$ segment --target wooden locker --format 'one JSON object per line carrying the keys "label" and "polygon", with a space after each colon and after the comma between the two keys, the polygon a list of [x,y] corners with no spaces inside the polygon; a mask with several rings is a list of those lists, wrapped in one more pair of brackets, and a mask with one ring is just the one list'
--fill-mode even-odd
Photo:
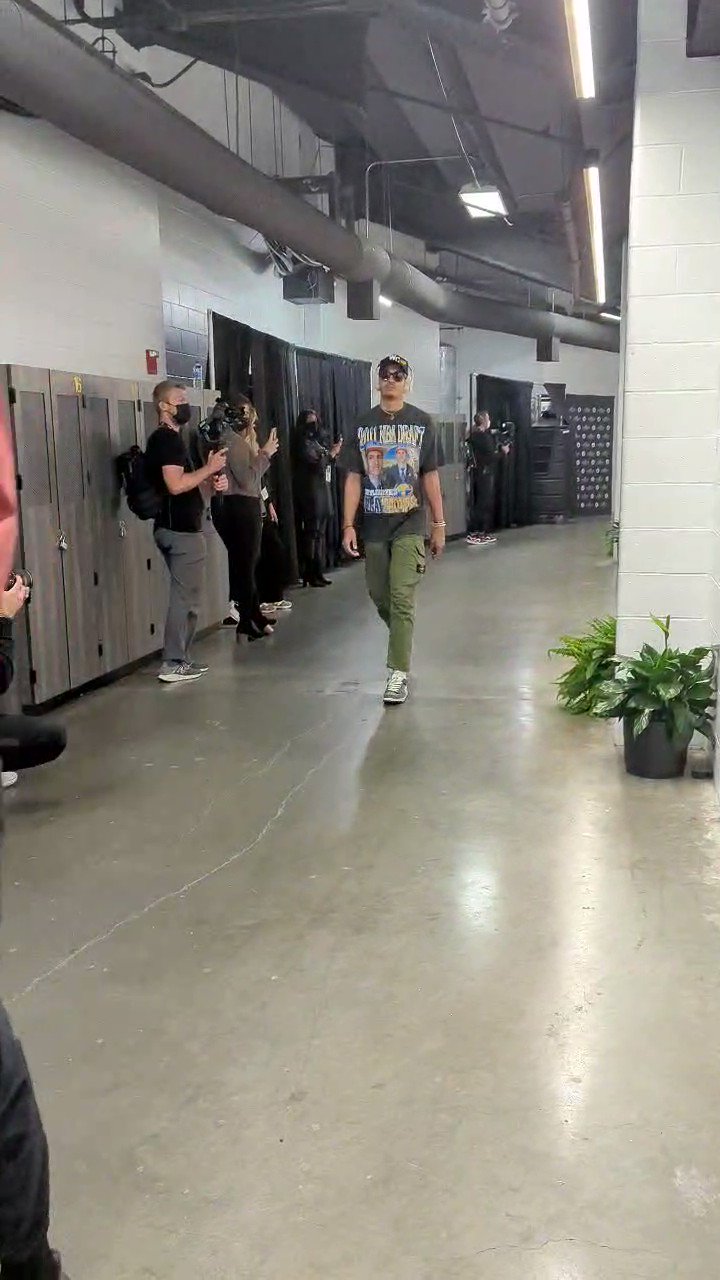
{"label": "wooden locker", "polygon": [[23,689],[23,703],[39,704],[65,693],[70,687],[70,669],[62,562],[60,521],[49,371],[13,365],[7,369],[11,419],[17,460],[20,511],[21,555],[23,563],[33,574],[34,584],[32,600],[26,614],[29,671],[27,687]]}
{"label": "wooden locker", "polygon": [[98,578],[95,567],[96,560],[91,514],[89,461],[84,432],[82,397],[82,379],[69,373],[52,371],[50,375],[52,414],[61,538],[61,550],[71,687],[76,688],[103,674],[102,652],[99,623]]}
{"label": "wooden locker", "polygon": [[94,560],[94,578],[100,655],[102,671],[108,673],[127,665],[130,657],[119,488],[115,461],[120,450],[117,404],[118,381],[86,375],[83,380],[82,415],[87,463],[87,477]]}

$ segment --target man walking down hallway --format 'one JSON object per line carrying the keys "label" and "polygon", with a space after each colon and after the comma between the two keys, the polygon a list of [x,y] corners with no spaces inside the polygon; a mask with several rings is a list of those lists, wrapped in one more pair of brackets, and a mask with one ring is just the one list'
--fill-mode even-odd
{"label": "man walking down hallway", "polygon": [[410,367],[405,357],[394,355],[383,358],[378,367],[380,404],[362,417],[348,433],[340,462],[346,471],[343,540],[345,551],[354,558],[359,552],[355,525],[362,499],[362,529],[365,546],[367,590],[389,632],[387,659],[388,674],[383,700],[386,705],[403,704],[407,698],[413,639],[416,589],[425,571],[426,501],[431,513],[430,550],[434,559],[442,553],[445,543],[445,525],[438,469],[439,462],[437,436],[429,415],[405,401],[409,389]]}

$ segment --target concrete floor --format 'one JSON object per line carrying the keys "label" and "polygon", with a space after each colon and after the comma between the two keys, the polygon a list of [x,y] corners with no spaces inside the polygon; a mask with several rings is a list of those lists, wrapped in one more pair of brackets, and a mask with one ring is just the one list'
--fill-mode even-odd
{"label": "concrete floor", "polygon": [[143,672],[66,710],[72,746],[61,764],[24,780],[8,804],[2,983],[37,1078],[53,1150],[56,1240],[75,1280],[706,1280],[718,1275],[720,1248],[720,836],[710,783],[643,783],[625,778],[608,727],[570,720],[554,708],[547,648],[556,636],[611,605],[613,572],[604,559],[600,526],[509,534],[495,551],[453,547],[422,588],[414,698],[404,709],[382,712],[383,635],[364,597],[360,572],[345,570],[330,591],[302,593],[273,641],[237,652],[231,634],[216,635],[202,645],[212,674],[192,689],[162,689]]}

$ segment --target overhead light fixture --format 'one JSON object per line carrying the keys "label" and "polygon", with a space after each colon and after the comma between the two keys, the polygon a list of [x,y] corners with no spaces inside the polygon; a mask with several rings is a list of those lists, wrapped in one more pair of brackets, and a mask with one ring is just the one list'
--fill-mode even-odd
{"label": "overhead light fixture", "polygon": [[589,215],[597,302],[602,303],[606,301],[606,289],[604,244],[600,176],[599,168],[595,165],[585,169],[585,181]]}
{"label": "overhead light fixture", "polygon": [[574,78],[577,97],[581,99],[590,99],[596,96],[589,0],[565,0],[565,8]]}
{"label": "overhead light fixture", "polygon": [[611,312],[605,311],[601,311],[600,314],[601,318],[620,324],[621,322],[621,316]]}
{"label": "overhead light fixture", "polygon": [[507,209],[501,193],[496,187],[490,186],[485,187],[475,183],[471,183],[462,187],[459,193],[460,200],[463,202],[471,217],[476,218],[507,217]]}
{"label": "overhead light fixture", "polygon": [[379,302],[384,306],[388,308],[393,306],[393,301],[384,295],[380,294],[378,298]]}

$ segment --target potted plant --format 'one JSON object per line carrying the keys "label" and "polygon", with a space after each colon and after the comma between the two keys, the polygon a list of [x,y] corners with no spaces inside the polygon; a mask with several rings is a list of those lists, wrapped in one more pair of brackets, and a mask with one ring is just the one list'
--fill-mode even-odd
{"label": "potted plant", "polygon": [[618,550],[620,533],[620,527],[619,522],[615,521],[605,530],[605,547],[608,558],[615,558]]}
{"label": "potted plant", "polygon": [[615,666],[616,638],[616,620],[613,616],[593,620],[585,633],[577,636],[561,636],[559,645],[549,651],[550,655],[571,659],[573,664],[556,682],[558,690],[557,700],[569,713],[577,715],[590,713],[601,686],[613,677]]}
{"label": "potted plant", "polygon": [[630,658],[616,658],[614,675],[601,686],[591,711],[597,717],[623,720],[625,766],[628,773],[640,777],[657,779],[683,776],[689,744],[695,731],[711,739],[713,734],[712,712],[715,705],[715,664],[712,652],[708,647],[698,647],[686,652],[669,647],[670,618],[660,619],[653,616],[653,621],[662,633],[663,645],[660,650],[646,643],[638,655]]}

